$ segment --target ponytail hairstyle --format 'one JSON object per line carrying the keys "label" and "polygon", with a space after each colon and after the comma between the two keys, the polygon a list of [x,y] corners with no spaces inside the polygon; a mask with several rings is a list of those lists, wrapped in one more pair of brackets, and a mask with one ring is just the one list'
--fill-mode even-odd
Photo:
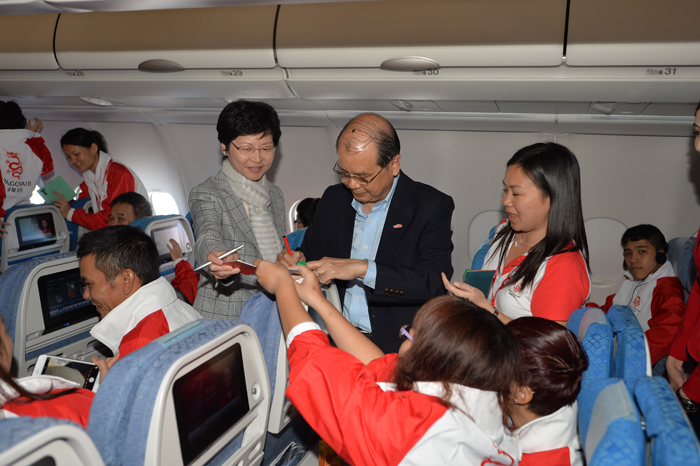
{"label": "ponytail hairstyle", "polygon": [[522,317],[509,322],[506,327],[510,331],[520,354],[518,385],[522,387],[528,387],[534,392],[533,397],[528,406],[529,411],[540,416],[546,416],[575,401],[581,387],[583,372],[588,368],[588,358],[575,335],[559,323],[539,317]]}
{"label": "ponytail hairstyle", "polygon": [[[582,209],[579,165],[575,156],[567,147],[556,143],[535,143],[516,152],[506,166],[519,166],[526,176],[538,187],[544,197],[550,200],[546,237],[531,248],[529,253],[511,278],[510,283],[521,283],[522,289],[532,284],[541,265],[548,257],[565,252],[580,251],[590,271],[588,248]],[[517,233],[509,223],[495,237],[494,242],[501,242],[494,254],[499,253],[499,266],[504,267],[509,244]]]}
{"label": "ponytail hairstyle", "polygon": [[73,128],[63,135],[60,141],[61,146],[68,145],[72,145],[89,148],[94,144],[97,146],[99,152],[108,152],[107,144],[102,134],[95,130],[89,130],[82,128]]}
{"label": "ponytail hairstyle", "polygon": [[499,404],[504,408],[503,395],[508,393],[511,382],[517,378],[518,354],[514,341],[505,326],[487,311],[467,301],[449,296],[441,296],[432,299],[420,308],[413,322],[413,345],[399,358],[393,380],[398,390],[411,390],[416,382],[442,382],[444,389],[441,403],[449,407],[453,407],[449,401],[452,394],[451,384],[458,384],[481,390],[499,392]]}

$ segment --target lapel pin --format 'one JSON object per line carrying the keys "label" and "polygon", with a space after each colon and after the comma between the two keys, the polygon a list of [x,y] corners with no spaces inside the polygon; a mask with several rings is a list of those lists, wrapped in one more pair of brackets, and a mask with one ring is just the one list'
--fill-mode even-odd
{"label": "lapel pin", "polygon": [[399,229],[403,227],[403,225],[399,223],[400,224],[397,224],[393,225],[394,230],[395,229]]}

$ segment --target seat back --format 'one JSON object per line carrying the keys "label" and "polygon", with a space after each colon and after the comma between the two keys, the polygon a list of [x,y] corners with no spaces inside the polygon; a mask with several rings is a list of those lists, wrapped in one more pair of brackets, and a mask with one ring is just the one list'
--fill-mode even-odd
{"label": "seat back", "polygon": [[70,245],[69,231],[65,221],[56,206],[49,204],[43,205],[20,205],[8,210],[4,221],[10,224],[8,232],[2,240],[0,267],[0,273],[4,272],[10,266],[30,259],[34,257],[69,251]]}
{"label": "seat back", "polygon": [[191,226],[185,217],[178,215],[164,215],[160,216],[145,217],[131,222],[131,225],[138,227],[152,238],[158,250],[160,265],[160,275],[165,277],[170,280],[174,277],[174,265],[167,245],[171,238],[176,240],[180,245],[184,258],[194,266],[194,234]]}
{"label": "seat back", "polygon": [[487,239],[482,243],[479,249],[475,254],[472,260],[471,270],[481,270],[486,259],[486,255],[492,244],[495,236],[496,229],[498,225],[495,225],[489,232]]}
{"label": "seat back", "polygon": [[614,366],[615,370],[614,375],[624,380],[631,393],[634,389],[634,385],[639,377],[651,374],[651,369],[648,345],[643,331],[631,308],[627,306],[614,305],[608,311],[607,315],[612,325],[616,343],[615,360]]}
{"label": "seat back", "polygon": [[[272,396],[266,444],[263,464],[296,464],[297,457],[305,455],[316,436],[286,397],[286,390],[288,386],[289,370],[286,344],[283,335],[276,302],[271,300],[265,293],[259,292],[248,300],[241,311],[240,322],[250,325],[258,335],[265,358]],[[288,460],[277,460],[288,456]]]}
{"label": "seat back", "polygon": [[89,330],[99,321],[99,316],[90,302],[83,299],[84,287],[80,278],[79,261],[74,252],[38,257],[13,266],[0,276],[0,300],[4,303],[0,308],[0,313],[14,342],[14,358],[18,376],[31,375],[36,358],[43,353],[77,359],[90,360],[94,355],[107,356],[112,354],[109,350],[91,336]]}
{"label": "seat back", "polygon": [[[70,244],[70,250],[73,251],[77,249],[77,243],[80,237],[91,230],[81,226],[73,222],[65,221],[69,230]],[[71,207],[75,209],[83,209],[87,212],[93,213],[93,204],[91,198],[87,197],[75,200],[71,203]]]}
{"label": "seat back", "polygon": [[664,378],[643,376],[638,379],[634,388],[634,397],[645,420],[645,434],[650,446],[651,464],[661,466],[684,465],[700,465],[700,446],[698,440],[668,382]]}
{"label": "seat back", "polygon": [[92,441],[83,429],[75,423],[69,421],[50,418],[38,418],[20,417],[0,420],[0,464],[7,466],[51,465],[62,466],[103,466],[104,462]]}
{"label": "seat back", "polygon": [[188,324],[152,342],[117,362],[103,380],[92,404],[87,430],[107,464],[142,465],[226,464],[259,465],[262,460],[270,404],[270,391],[261,346],[252,328],[234,321],[217,321],[202,319]]}
{"label": "seat back", "polygon": [[693,256],[695,242],[696,238],[679,237],[669,240],[668,259],[673,266],[676,276],[681,283],[683,290],[685,301],[687,302],[689,295],[696,278],[697,272]]}
{"label": "seat back", "polygon": [[578,425],[587,465],[591,466],[608,465],[644,465],[646,458],[646,447],[643,430],[639,415],[630,394],[622,380],[613,378],[595,380],[583,386],[578,396],[579,416]]}
{"label": "seat back", "polygon": [[605,313],[597,307],[585,308],[576,309],[571,315],[567,323],[567,328],[577,336],[589,359],[589,366],[583,375],[582,384],[585,385],[592,381],[611,377],[613,373],[614,343],[613,329]]}

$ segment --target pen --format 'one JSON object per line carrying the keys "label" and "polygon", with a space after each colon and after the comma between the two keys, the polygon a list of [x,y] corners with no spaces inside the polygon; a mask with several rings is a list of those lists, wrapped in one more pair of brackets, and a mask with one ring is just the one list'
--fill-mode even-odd
{"label": "pen", "polygon": [[[244,245],[241,245],[237,247],[219,256],[218,255],[218,259],[222,259],[227,256],[242,249]],[[212,264],[212,262],[210,261],[204,264],[203,264],[195,269],[193,270],[196,272]]]}
{"label": "pen", "polygon": [[[283,239],[286,246],[288,252],[290,256],[292,256],[292,252],[288,241],[286,236],[283,236]],[[297,265],[301,265],[305,266],[306,264],[307,263],[303,261],[299,261],[298,260]],[[295,272],[297,272],[296,269]]]}

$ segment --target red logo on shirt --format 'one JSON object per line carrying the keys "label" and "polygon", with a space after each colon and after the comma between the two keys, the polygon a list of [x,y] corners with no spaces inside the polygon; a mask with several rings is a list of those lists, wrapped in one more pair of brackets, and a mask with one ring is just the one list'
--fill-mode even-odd
{"label": "red logo on shirt", "polygon": [[641,299],[639,295],[638,295],[633,302],[633,306],[635,307],[639,307],[641,302]]}
{"label": "red logo on shirt", "polygon": [[8,165],[8,169],[6,172],[15,178],[20,179],[21,175],[23,172],[22,164],[18,153],[11,152],[7,152],[6,155],[7,155],[6,164]]}
{"label": "red logo on shirt", "polygon": [[519,283],[513,288],[514,293],[519,294],[521,290],[521,283]]}

